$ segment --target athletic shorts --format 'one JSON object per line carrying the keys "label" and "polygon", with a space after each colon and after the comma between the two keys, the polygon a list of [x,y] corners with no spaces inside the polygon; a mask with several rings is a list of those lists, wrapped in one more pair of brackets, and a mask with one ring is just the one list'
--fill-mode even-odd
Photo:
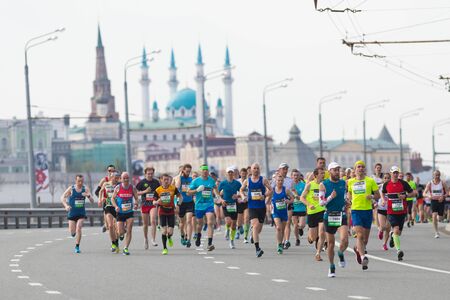
{"label": "athletic shorts", "polygon": [[175,226],[175,215],[160,215],[159,218],[160,222],[160,226],[163,227],[169,227],[174,228]]}
{"label": "athletic shorts", "polygon": [[[324,223],[325,231],[330,234],[335,234],[340,226],[328,226],[328,218],[324,218],[323,223]],[[344,213],[342,216],[342,222],[341,226],[345,226],[348,224],[347,221],[347,215]]]}
{"label": "athletic shorts", "polygon": [[74,216],[68,217],[68,220],[77,222],[79,219],[87,219],[86,215],[81,215],[77,216]]}
{"label": "athletic shorts", "polygon": [[204,210],[195,210],[195,215],[197,219],[202,219],[205,215],[207,213],[214,213],[214,206],[211,206],[206,209]]}
{"label": "athletic shorts", "polygon": [[235,212],[228,212],[227,208],[223,206],[222,207],[223,212],[224,216],[224,217],[228,217],[232,219],[233,220],[237,220],[237,213],[238,215],[237,211]]}
{"label": "athletic shorts", "polygon": [[274,212],[272,214],[272,219],[278,218],[283,222],[287,222],[288,218],[288,216],[287,211],[279,212],[281,211],[274,210]]}
{"label": "athletic shorts", "polygon": [[117,215],[117,213],[114,207],[112,206],[108,206],[104,208],[104,211],[106,215],[109,214],[111,214],[115,219]]}
{"label": "athletic shorts", "polygon": [[387,216],[388,218],[389,223],[390,223],[392,228],[395,228],[393,227],[398,226],[401,232],[403,230],[403,226],[405,221],[406,215],[407,214],[399,214],[397,215],[391,214]]}
{"label": "athletic shorts", "polygon": [[306,212],[298,212],[294,211],[293,214],[293,216],[299,216],[297,217],[306,216]]}
{"label": "athletic shorts", "polygon": [[323,222],[324,212],[326,211],[321,211],[323,212],[320,212],[312,214],[308,214],[307,222],[309,228],[313,228],[318,227],[318,224]]}
{"label": "athletic shorts", "polygon": [[377,212],[378,214],[382,215],[387,216],[387,210],[382,210],[378,209]]}
{"label": "athletic shorts", "polygon": [[237,213],[240,214],[244,213],[244,212],[248,207],[248,202],[239,203],[238,201],[237,206]]}
{"label": "athletic shorts", "polygon": [[183,218],[186,214],[187,213],[193,213],[194,211],[194,202],[182,202],[181,206],[180,204],[179,206],[179,210],[178,214],[180,218]]}
{"label": "athletic shorts", "polygon": [[419,205],[423,205],[424,203],[424,199],[423,198],[419,198],[418,200],[417,198],[417,204]]}
{"label": "athletic shorts", "polygon": [[370,229],[372,224],[373,217],[373,213],[372,210],[352,210],[351,214],[352,220],[352,225],[355,226],[360,226],[366,229]]}
{"label": "athletic shorts", "polygon": [[156,208],[157,207],[153,205],[149,206],[142,206],[141,209],[141,213],[144,214],[149,214],[152,209]]}
{"label": "athletic shorts", "polygon": [[259,223],[262,224],[264,223],[266,216],[266,209],[265,207],[263,208],[249,208],[249,218],[250,220],[254,219],[258,219]]}
{"label": "athletic shorts", "polygon": [[412,214],[413,203],[412,199],[411,201],[407,201],[407,212],[408,214]]}
{"label": "athletic shorts", "polygon": [[445,201],[441,202],[440,202],[436,200],[432,200],[431,203],[432,214],[433,213],[438,213],[439,216],[443,216],[444,215]]}
{"label": "athletic shorts", "polygon": [[126,222],[128,218],[129,219],[134,217],[134,213],[132,212],[128,212],[130,213],[118,213],[117,216],[117,221],[120,222]]}

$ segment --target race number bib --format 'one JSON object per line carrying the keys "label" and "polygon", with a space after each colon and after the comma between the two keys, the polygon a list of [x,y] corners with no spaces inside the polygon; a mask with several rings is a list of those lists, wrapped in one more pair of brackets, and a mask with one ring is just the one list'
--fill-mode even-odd
{"label": "race number bib", "polygon": [[342,216],[343,216],[342,212],[328,212],[328,226],[335,227],[340,227],[342,224]]}
{"label": "race number bib", "polygon": [[432,190],[431,195],[434,196],[442,196],[443,194],[442,190],[440,189],[438,190]]}
{"label": "race number bib", "polygon": [[145,196],[145,200],[143,204],[145,206],[149,206],[153,205],[154,197],[154,193],[147,193]]}
{"label": "race number bib", "polygon": [[276,209],[278,210],[282,210],[286,209],[286,203],[284,199],[280,200],[277,200],[275,203]]}
{"label": "race number bib", "polygon": [[211,198],[212,194],[212,193],[211,189],[205,188],[206,189],[202,191],[201,194],[204,199],[208,199]]}
{"label": "race number bib", "polygon": [[75,207],[78,208],[83,208],[85,205],[85,200],[83,199],[81,200],[75,200]]}
{"label": "race number bib", "polygon": [[318,200],[319,198],[319,189],[314,189],[313,191],[313,195],[314,199]]}
{"label": "race number bib", "polygon": [[262,191],[260,190],[252,190],[251,192],[251,196],[252,200],[254,200],[258,201],[263,200],[263,198]]}
{"label": "race number bib", "polygon": [[353,190],[354,194],[358,195],[361,194],[365,194],[366,192],[366,185],[365,181],[361,181],[359,182],[355,182],[353,186]]}
{"label": "race number bib", "polygon": [[121,207],[122,209],[122,211],[126,212],[130,211],[132,206],[131,203],[122,203]]}
{"label": "race number bib", "polygon": [[188,191],[189,187],[190,186],[186,184],[182,184],[181,187],[181,191],[185,193]]}
{"label": "race number bib", "polygon": [[227,203],[227,204],[226,208],[228,212],[233,213],[237,211],[237,208],[236,203]]}
{"label": "race number bib", "polygon": [[160,197],[161,201],[162,201],[163,205],[169,205],[171,201],[171,197],[170,193],[162,193]]}
{"label": "race number bib", "polygon": [[404,210],[403,201],[404,200],[398,199],[392,199],[391,201],[392,205],[391,206],[393,211],[396,212],[402,211]]}

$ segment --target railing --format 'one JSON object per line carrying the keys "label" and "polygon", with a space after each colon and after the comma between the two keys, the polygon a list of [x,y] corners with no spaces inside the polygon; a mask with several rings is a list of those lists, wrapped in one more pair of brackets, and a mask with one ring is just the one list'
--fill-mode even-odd
{"label": "railing", "polygon": [[[46,209],[42,208],[34,209],[12,208],[10,209],[6,208],[4,209],[0,209],[0,223],[2,219],[4,224],[0,228],[7,229],[11,227],[16,229],[23,228],[64,227],[68,226],[67,213],[64,209],[60,208]],[[86,208],[87,224],[91,226],[101,226],[104,222],[104,217],[103,210],[99,208]],[[136,211],[135,214],[135,221],[139,226],[142,225],[142,218],[140,212]]]}

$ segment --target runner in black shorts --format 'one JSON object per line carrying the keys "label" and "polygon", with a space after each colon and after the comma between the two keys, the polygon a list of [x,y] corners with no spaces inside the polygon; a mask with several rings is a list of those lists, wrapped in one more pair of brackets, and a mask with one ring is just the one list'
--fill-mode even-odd
{"label": "runner in black shorts", "polygon": [[117,225],[115,220],[117,216],[116,211],[113,205],[111,200],[114,193],[114,190],[119,181],[120,177],[119,171],[112,172],[109,180],[104,183],[100,191],[99,206],[103,205],[105,214],[105,220],[108,225],[109,233],[111,241],[111,251],[116,253],[120,252],[119,247],[117,233]]}

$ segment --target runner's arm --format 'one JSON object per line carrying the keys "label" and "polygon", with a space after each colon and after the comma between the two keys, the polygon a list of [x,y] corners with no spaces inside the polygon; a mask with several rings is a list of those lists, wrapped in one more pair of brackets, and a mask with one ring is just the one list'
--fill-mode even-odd
{"label": "runner's arm", "polygon": [[72,191],[72,187],[68,187],[64,193],[63,193],[61,197],[61,201],[63,205],[66,210],[69,208],[71,208],[67,203],[67,199],[70,195],[71,196]]}
{"label": "runner's arm", "polygon": [[286,190],[286,193],[289,198],[290,199],[286,202],[289,204],[292,204],[294,201],[295,196],[294,195],[291,190]]}
{"label": "runner's arm", "polygon": [[92,205],[94,202],[94,200],[91,194],[90,195],[90,191],[88,187],[85,188],[85,193],[84,193],[87,198],[88,198]]}
{"label": "runner's arm", "polygon": [[111,198],[111,202],[114,207],[115,207],[116,211],[118,210],[118,206],[116,200],[117,194],[119,190],[120,185],[119,187],[119,185],[117,186],[116,187]]}
{"label": "runner's arm", "polygon": [[99,196],[100,190],[105,182],[105,178],[103,177],[100,181],[96,189],[95,194],[98,198]]}
{"label": "runner's arm", "polygon": [[310,205],[311,204],[307,201],[306,196],[309,192],[310,188],[310,183],[308,182],[305,187],[300,197],[300,201],[306,205],[308,208]]}

